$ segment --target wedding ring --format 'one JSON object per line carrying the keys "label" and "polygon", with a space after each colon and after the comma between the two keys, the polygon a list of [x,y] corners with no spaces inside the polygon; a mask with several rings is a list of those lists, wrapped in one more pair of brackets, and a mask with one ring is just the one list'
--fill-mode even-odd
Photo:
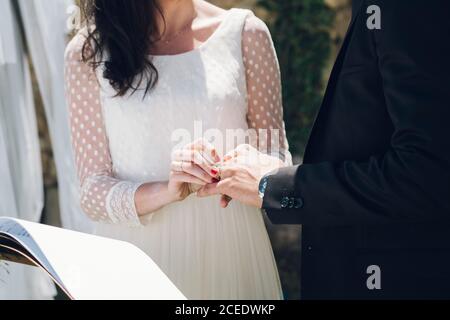
{"label": "wedding ring", "polygon": [[183,162],[173,162],[172,166],[172,170],[176,172],[183,172]]}
{"label": "wedding ring", "polygon": [[181,161],[180,166],[181,172],[185,172],[184,168],[183,167],[183,166],[185,162],[183,161]]}

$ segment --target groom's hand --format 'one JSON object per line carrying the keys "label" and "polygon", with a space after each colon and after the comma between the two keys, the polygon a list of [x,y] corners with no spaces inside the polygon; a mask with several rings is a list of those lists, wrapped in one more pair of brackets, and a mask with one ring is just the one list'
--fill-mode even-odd
{"label": "groom's hand", "polygon": [[260,182],[264,176],[278,169],[283,166],[283,162],[278,158],[269,156],[260,152],[249,145],[242,145],[224,158],[224,162],[220,169],[220,182],[204,186],[197,194],[200,197],[206,197],[214,195],[222,195],[221,206],[226,208],[232,199],[237,200],[247,205],[259,208],[262,207],[263,201],[259,194],[259,186]]}

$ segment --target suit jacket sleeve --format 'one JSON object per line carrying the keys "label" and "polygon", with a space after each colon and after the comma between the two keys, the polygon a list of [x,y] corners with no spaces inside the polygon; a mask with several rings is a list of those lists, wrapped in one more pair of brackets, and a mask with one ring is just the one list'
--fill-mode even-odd
{"label": "suit jacket sleeve", "polygon": [[[273,222],[283,224],[340,225],[378,222],[450,218],[450,23],[448,18],[450,7],[448,0],[425,1],[421,0],[399,1],[379,0],[369,4],[379,4],[382,14],[382,30],[368,31],[375,44],[379,68],[383,83],[386,106],[395,129],[391,141],[389,151],[384,154],[374,155],[365,162],[346,161],[338,163],[328,163],[308,164],[284,169],[270,178],[264,202],[264,208]],[[301,199],[301,208],[284,208],[283,199]]]}

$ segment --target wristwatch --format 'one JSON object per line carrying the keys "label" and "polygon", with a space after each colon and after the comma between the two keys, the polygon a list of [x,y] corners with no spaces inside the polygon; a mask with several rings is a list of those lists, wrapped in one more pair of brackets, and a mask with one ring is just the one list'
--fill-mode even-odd
{"label": "wristwatch", "polygon": [[268,185],[269,177],[267,174],[266,176],[261,179],[259,186],[259,196],[263,201],[265,194],[266,190]]}

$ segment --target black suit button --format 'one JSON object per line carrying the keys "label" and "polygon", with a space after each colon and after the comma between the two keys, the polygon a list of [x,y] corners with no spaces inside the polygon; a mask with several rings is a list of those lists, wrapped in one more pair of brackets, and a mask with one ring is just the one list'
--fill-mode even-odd
{"label": "black suit button", "polygon": [[290,198],[289,201],[289,208],[292,209],[295,207],[295,200],[294,198]]}
{"label": "black suit button", "polygon": [[304,204],[304,203],[303,199],[299,198],[297,199],[295,199],[295,209],[299,209],[303,208]]}
{"label": "black suit button", "polygon": [[281,208],[286,209],[289,205],[290,199],[287,197],[283,197],[283,199],[281,201]]}

